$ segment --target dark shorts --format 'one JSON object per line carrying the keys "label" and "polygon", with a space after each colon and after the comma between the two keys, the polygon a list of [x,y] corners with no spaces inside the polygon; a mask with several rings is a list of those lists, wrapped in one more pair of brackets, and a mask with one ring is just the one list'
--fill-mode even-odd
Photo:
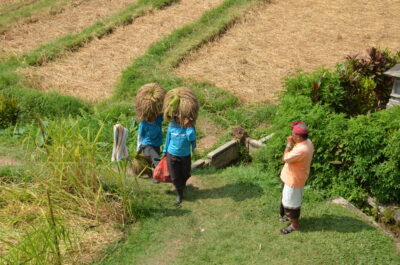
{"label": "dark shorts", "polygon": [[183,157],[171,155],[172,154],[167,153],[167,162],[172,181],[174,185],[177,189],[183,189],[186,185],[187,180],[190,178],[191,174],[191,155]]}
{"label": "dark shorts", "polygon": [[289,217],[291,219],[299,219],[300,215],[300,207],[296,209],[293,209],[285,208],[281,202],[280,207],[280,214],[282,217],[285,216]]}

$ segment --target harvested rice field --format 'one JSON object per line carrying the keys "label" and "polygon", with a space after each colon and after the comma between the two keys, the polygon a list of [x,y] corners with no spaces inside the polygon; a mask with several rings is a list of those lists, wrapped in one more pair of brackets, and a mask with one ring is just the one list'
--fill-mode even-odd
{"label": "harvested rice field", "polygon": [[400,25],[398,17],[400,13],[400,0],[357,0],[353,1],[341,0],[336,1],[322,0],[275,0],[270,3],[265,3],[249,12],[221,38],[190,54],[176,70],[178,76],[203,80],[207,80],[235,94],[245,103],[267,102],[276,100],[276,93],[282,89],[282,78],[300,68],[305,71],[311,71],[322,66],[331,67],[340,62],[348,55],[359,53],[373,46],[384,47],[394,51],[400,50]]}
{"label": "harvested rice field", "polygon": [[66,94],[73,95],[94,102],[110,97],[119,78],[122,70],[131,64],[134,59],[144,54],[152,44],[173,31],[197,19],[206,11],[222,3],[222,0],[206,0],[202,1],[190,0],[182,0],[177,3],[164,9],[155,11],[137,19],[130,25],[118,28],[111,34],[101,39],[95,40],[89,43],[77,52],[68,54],[61,59],[49,63],[40,67],[32,67],[24,69],[24,73],[29,77],[35,81],[35,85],[38,89],[46,91],[53,90]]}
{"label": "harvested rice field", "polygon": [[[400,25],[396,19],[400,13],[400,0],[329,1],[324,0],[0,0],[0,264],[91,264],[104,265],[127,264],[209,264],[211,260],[217,264],[266,264],[286,264],[289,259],[286,249],[271,256],[278,248],[298,249],[293,255],[300,264],[374,263],[379,264],[399,264],[394,242],[400,244],[373,228],[370,223],[353,213],[325,202],[326,196],[309,184],[301,229],[288,237],[281,235],[283,226],[278,220],[279,201],[281,197],[275,171],[281,157],[272,157],[282,135],[275,117],[291,119],[305,108],[293,109],[293,114],[283,112],[277,102],[276,93],[282,90],[282,78],[300,68],[308,72],[322,66],[332,67],[350,54],[361,53],[372,46],[386,47],[394,51],[400,50]],[[204,159],[210,151],[235,137],[236,125],[244,128],[253,139],[260,139],[272,133],[278,134],[252,159],[241,145],[238,162],[224,169],[205,168],[193,170],[185,192],[183,205],[171,192],[172,185],[164,183],[154,185],[151,172],[143,163],[145,159],[137,150],[140,131],[139,120],[151,120],[161,112],[185,122],[198,118],[196,124],[196,148],[191,160]],[[146,94],[140,92],[140,85],[156,82],[169,91],[165,99],[162,92],[149,89]],[[171,88],[191,87],[197,96],[196,102],[190,90],[170,97]],[[396,172],[398,165],[387,159],[381,173]],[[335,114],[337,125],[355,132],[344,117]],[[324,157],[322,137],[317,139],[316,158]],[[296,248],[297,241],[309,242],[312,247],[320,245],[322,249]],[[335,162],[351,154],[351,148],[346,147]],[[363,185],[357,192],[355,198],[368,196]],[[319,114],[309,118],[319,125],[324,113]],[[351,188],[339,186],[344,195],[353,194]],[[163,101],[163,110],[147,106]],[[371,90],[374,83],[369,79],[362,79]],[[311,124],[313,135],[320,135],[315,125]],[[319,160],[314,164],[332,163],[329,155],[329,161]],[[387,136],[386,130],[373,130],[383,135]],[[346,144],[353,134],[346,134]],[[392,143],[392,137],[382,143]],[[135,172],[136,166],[144,168]],[[350,161],[358,161],[359,155]]]}
{"label": "harvested rice field", "polygon": [[18,55],[36,48],[43,44],[69,34],[77,33],[83,29],[106,17],[110,16],[138,1],[136,0],[82,0],[78,1],[71,1],[61,6],[51,9],[47,12],[32,16],[27,20],[21,20],[4,32],[0,34],[0,54],[14,55]]}
{"label": "harvested rice field", "polygon": [[[6,6],[12,3],[16,3],[21,2],[23,3],[25,1],[13,0],[0,0],[0,8],[4,6]],[[32,0],[34,1],[36,0]]]}

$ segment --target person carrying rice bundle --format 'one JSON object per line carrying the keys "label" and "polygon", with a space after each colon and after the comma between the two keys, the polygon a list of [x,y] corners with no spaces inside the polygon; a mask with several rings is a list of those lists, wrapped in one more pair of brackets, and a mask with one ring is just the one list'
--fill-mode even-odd
{"label": "person carrying rice bundle", "polygon": [[[163,119],[162,108],[165,95],[165,90],[158,84],[154,83],[150,83],[139,88],[135,100],[136,117],[140,121],[138,130],[137,149],[137,153],[150,157],[151,161],[151,167],[155,168],[160,160],[160,148],[163,143],[162,126]],[[154,184],[159,182],[157,180],[153,179]]]}
{"label": "person carrying rice bundle", "polygon": [[175,202],[176,204],[180,204],[183,199],[183,194],[187,181],[191,176],[191,153],[196,149],[196,136],[195,123],[197,118],[199,106],[193,91],[185,87],[181,87],[168,91],[165,97],[163,109],[164,111],[164,119],[170,121],[166,137],[166,142],[163,151],[167,158],[167,162],[173,185],[177,196]]}

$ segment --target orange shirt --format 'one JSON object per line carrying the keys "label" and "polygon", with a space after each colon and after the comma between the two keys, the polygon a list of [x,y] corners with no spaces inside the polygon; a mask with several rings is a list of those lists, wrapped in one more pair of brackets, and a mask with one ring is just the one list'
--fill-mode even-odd
{"label": "orange shirt", "polygon": [[287,185],[294,188],[300,188],[304,186],[309,175],[310,171],[310,167],[314,151],[314,147],[310,139],[304,141],[296,144],[291,151],[285,154],[283,159],[285,163],[280,176],[281,180]]}

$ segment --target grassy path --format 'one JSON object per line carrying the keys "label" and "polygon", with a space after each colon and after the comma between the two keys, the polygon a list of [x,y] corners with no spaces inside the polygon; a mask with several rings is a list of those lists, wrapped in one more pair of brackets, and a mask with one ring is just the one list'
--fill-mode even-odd
{"label": "grassy path", "polygon": [[168,185],[152,185],[145,181],[144,186],[152,191],[150,196],[160,202],[159,208],[154,210],[150,217],[142,221],[138,227],[132,229],[125,241],[110,248],[108,256],[100,264],[104,265],[127,264],[330,264],[399,264],[400,258],[391,239],[365,222],[348,210],[336,205],[332,205],[320,200],[318,194],[310,190],[306,190],[301,222],[302,230],[286,236],[282,235],[277,231],[285,225],[277,221],[280,192],[280,184],[275,180],[269,180],[267,176],[253,167],[238,167],[219,172],[199,171],[193,178],[187,194],[187,199],[179,209],[172,205],[173,196],[164,194],[165,190],[169,189]]}

